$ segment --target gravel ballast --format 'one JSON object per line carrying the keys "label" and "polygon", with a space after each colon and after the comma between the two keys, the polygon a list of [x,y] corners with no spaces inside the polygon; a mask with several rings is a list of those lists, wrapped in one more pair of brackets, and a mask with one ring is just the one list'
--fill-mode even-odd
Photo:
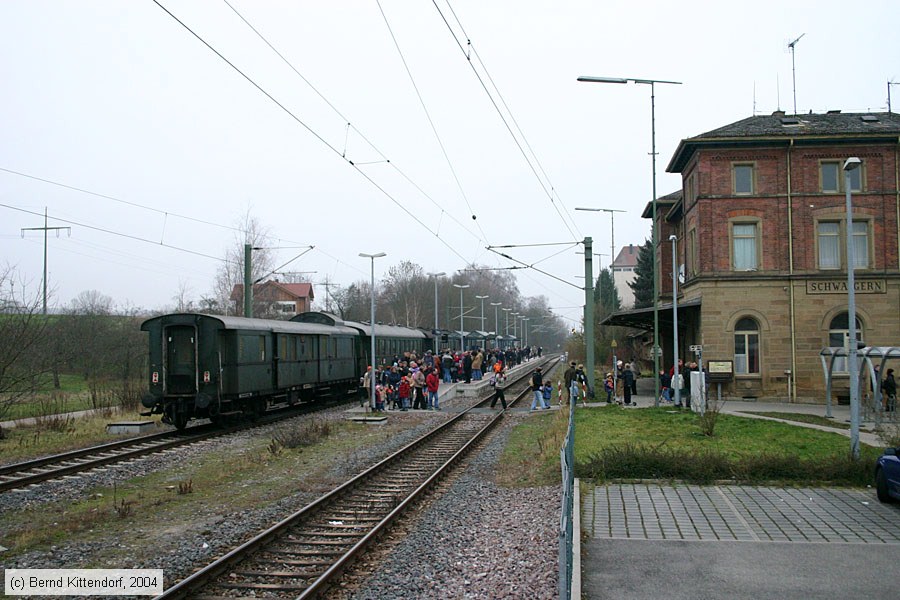
{"label": "gravel ballast", "polygon": [[[469,458],[463,472],[447,482],[414,515],[407,517],[364,558],[358,570],[349,572],[345,588],[333,592],[335,598],[552,598],[557,590],[557,534],[560,497],[558,488],[503,488],[494,484],[492,476],[513,423],[528,416],[510,414],[477,454]],[[168,531],[136,532],[134,536],[121,539],[98,532],[6,560],[0,551],[0,568],[77,568],[83,566],[115,568],[163,568],[168,587],[243,541],[321,496],[322,489],[298,491],[288,497],[260,504],[259,508],[224,515],[201,505],[192,508],[192,522],[173,525]],[[257,431],[219,439],[176,453],[153,455],[126,465],[61,482],[45,483],[29,492],[0,495],[0,511],[15,510],[50,500],[75,499],[96,485],[111,485],[112,480],[172,467],[196,453],[222,450],[222,445],[247,443],[241,436],[261,434]],[[445,414],[416,415],[391,416],[410,419],[409,427],[397,435],[359,451],[350,452],[329,466],[328,477],[338,483],[371,465],[436,425]],[[327,418],[341,419],[344,411],[332,411]],[[374,565],[369,558],[381,556]]]}
{"label": "gravel ballast", "polygon": [[527,415],[510,413],[480,453],[470,459],[465,471],[446,486],[421,512],[419,518],[408,519],[361,562],[357,572],[348,573],[344,589],[331,592],[331,600],[391,598],[423,599],[512,598],[546,599],[558,597],[558,535],[561,495],[558,487],[526,488],[503,488],[493,483],[493,475],[512,427]]}

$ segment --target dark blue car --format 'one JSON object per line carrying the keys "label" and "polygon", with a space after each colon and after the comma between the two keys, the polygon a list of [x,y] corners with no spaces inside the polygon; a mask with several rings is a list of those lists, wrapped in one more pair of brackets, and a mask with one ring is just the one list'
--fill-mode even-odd
{"label": "dark blue car", "polygon": [[877,497],[880,501],[885,503],[900,500],[900,458],[897,454],[900,448],[886,448],[882,456],[877,461],[876,466],[875,477]]}

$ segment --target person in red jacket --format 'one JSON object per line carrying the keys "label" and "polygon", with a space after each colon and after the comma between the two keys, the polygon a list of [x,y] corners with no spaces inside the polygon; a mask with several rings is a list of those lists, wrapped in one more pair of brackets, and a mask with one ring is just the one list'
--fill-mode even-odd
{"label": "person in red jacket", "polygon": [[427,401],[427,410],[440,410],[439,403],[439,397],[438,392],[440,380],[435,369],[429,368],[426,377]]}
{"label": "person in red jacket", "polygon": [[410,396],[411,388],[408,377],[403,377],[400,382],[399,387],[398,394],[402,407],[401,411],[408,411],[410,404]]}

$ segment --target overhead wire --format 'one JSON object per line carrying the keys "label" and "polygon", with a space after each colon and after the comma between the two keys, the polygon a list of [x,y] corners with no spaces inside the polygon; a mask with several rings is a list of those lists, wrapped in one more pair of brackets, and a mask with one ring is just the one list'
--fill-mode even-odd
{"label": "overhead wire", "polygon": [[[355,126],[345,114],[332,102],[279,51],[262,33],[227,0],[222,0],[252,32],[268,47],[339,117],[346,123],[345,146],[342,157],[356,167],[360,166],[382,162],[386,163],[426,198],[444,214],[446,214],[465,231],[480,241],[485,241],[483,230],[481,238],[470,230],[465,224],[454,217],[452,213],[447,213],[444,208],[407,175],[395,162],[390,160],[359,128]],[[351,129],[373,150],[381,157],[384,161],[361,162],[348,160],[346,155],[347,135]],[[435,235],[440,235],[435,231]]]}
{"label": "overhead wire", "polygon": [[71,190],[101,198],[165,215],[176,217],[198,223],[236,231],[242,231],[232,226],[224,225],[210,221],[184,215],[172,212],[126,200],[109,195],[95,192],[82,188],[26,173],[3,167],[0,167],[1,171]]}
{"label": "overhead wire", "polygon": [[[405,57],[391,25],[385,13],[380,0],[375,0],[394,45],[428,122],[453,177],[457,185],[459,191],[466,204],[470,215],[475,217],[475,213],[471,205],[435,124],[433,120],[413,74]],[[488,243],[487,237],[482,227],[476,220],[476,224],[484,240]]]}
{"label": "overhead wire", "polygon": [[[77,221],[48,215],[48,217],[57,221],[117,236],[158,246],[162,246],[168,248],[198,256],[226,263],[231,262],[225,259],[189,249],[151,240],[128,234],[123,233]],[[0,203],[0,207],[2,207],[36,216],[43,217],[44,213],[29,210],[2,203]]]}
{"label": "overhead wire", "polygon": [[155,4],[205,46],[240,75],[261,93],[274,103],[324,145],[348,164],[382,194],[392,202],[423,228],[431,233],[452,252],[464,261],[466,260],[457,250],[402,204],[391,194],[351,160],[346,158],[339,150],[320,135],[310,126],[279,101],[248,75],[233,63],[202,37],[176,16],[157,0],[151,0]]}
{"label": "overhead wire", "polygon": [[[0,166],[1,171],[84,194],[109,200],[114,202],[157,213],[165,216],[178,218],[201,224],[245,234],[248,232],[238,227],[223,224],[145,205],[106,194],[94,191],[38,176]],[[274,236],[274,239],[286,242],[295,243],[299,242]]]}
{"label": "overhead wire", "polygon": [[[433,4],[447,27],[451,35],[465,57],[472,70],[514,141],[520,152],[566,228],[575,240],[582,236],[575,234],[567,220],[553,199],[553,195],[541,177],[527,153],[509,123],[507,119],[481,75],[475,67],[470,56],[454,31],[452,26],[435,0],[432,0]],[[464,30],[461,23],[453,11],[448,0],[447,4],[464,34]],[[476,57],[490,80],[490,78],[486,67],[476,52]],[[472,48],[471,39],[466,35],[466,46]],[[497,88],[497,95],[502,97]],[[538,157],[534,156],[536,162]],[[525,141],[524,134],[522,137]]]}

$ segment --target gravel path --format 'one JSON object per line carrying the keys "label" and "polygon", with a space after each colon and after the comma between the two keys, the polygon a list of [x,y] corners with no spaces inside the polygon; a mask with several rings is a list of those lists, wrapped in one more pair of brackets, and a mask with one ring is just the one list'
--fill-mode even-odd
{"label": "gravel path", "polygon": [[493,483],[493,476],[511,428],[528,415],[510,414],[480,452],[469,460],[464,472],[441,489],[437,498],[422,508],[418,515],[406,519],[345,578],[345,587],[330,594],[331,600],[380,599],[558,598],[558,533],[561,496],[560,488],[502,488]]}

